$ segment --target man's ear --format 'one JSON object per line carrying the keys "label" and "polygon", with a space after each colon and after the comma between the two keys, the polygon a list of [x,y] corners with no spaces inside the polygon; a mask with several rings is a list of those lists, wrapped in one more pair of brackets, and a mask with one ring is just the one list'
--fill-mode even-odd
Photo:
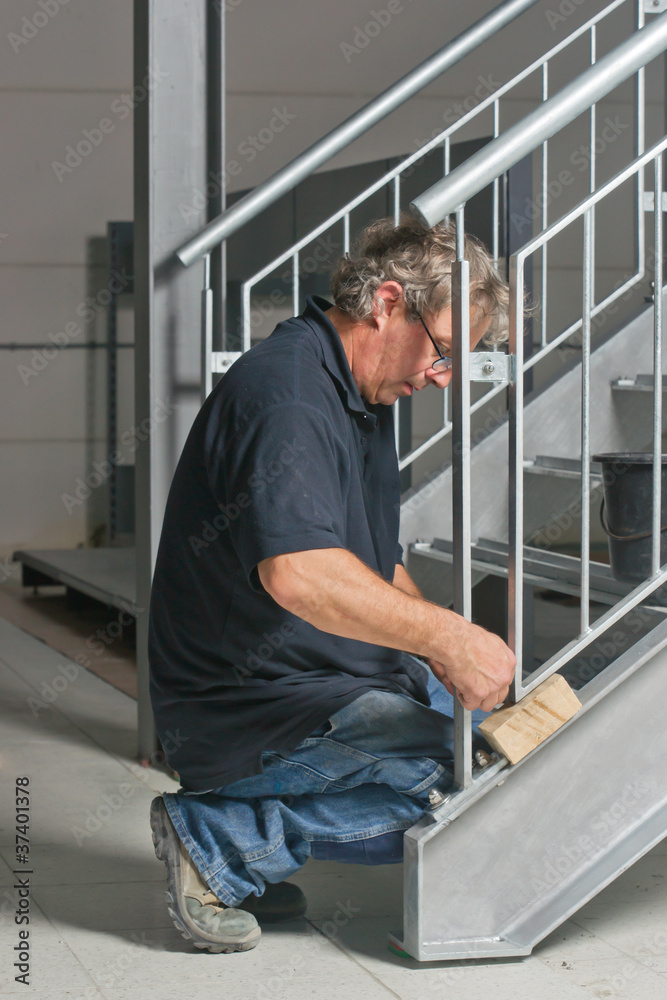
{"label": "man's ear", "polygon": [[386,318],[390,316],[394,308],[403,301],[403,288],[397,281],[389,280],[382,283],[377,290],[374,297],[373,306],[373,317],[376,319],[383,315]]}

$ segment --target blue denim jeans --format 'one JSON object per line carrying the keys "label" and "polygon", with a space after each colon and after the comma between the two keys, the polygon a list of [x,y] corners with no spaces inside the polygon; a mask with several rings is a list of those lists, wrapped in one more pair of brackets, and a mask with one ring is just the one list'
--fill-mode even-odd
{"label": "blue denim jeans", "polygon": [[[402,833],[418,820],[428,806],[428,791],[435,787],[444,792],[451,787],[453,766],[453,700],[442,684],[424,666],[429,678],[430,709],[406,695],[374,690],[365,693],[334,715],[291,752],[282,754],[266,750],[262,755],[264,773],[204,792],[180,791],[163,795],[167,810],[179,836],[206,884],[230,907],[252,894],[262,895],[266,882],[278,883],[296,872],[311,857],[378,863],[402,860]],[[475,712],[472,721],[479,722],[487,713]],[[380,856],[371,848],[382,843]],[[388,855],[387,841],[394,841]]]}

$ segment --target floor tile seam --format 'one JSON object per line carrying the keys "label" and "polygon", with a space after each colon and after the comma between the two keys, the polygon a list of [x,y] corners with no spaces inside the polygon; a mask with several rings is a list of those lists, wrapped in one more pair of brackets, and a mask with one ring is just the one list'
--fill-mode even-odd
{"label": "floor tile seam", "polygon": [[[10,625],[14,629],[22,633],[22,637],[35,643],[39,643],[43,647],[55,654],[63,657],[80,669],[85,672],[87,676],[100,682],[107,688],[136,705],[137,699],[129,695],[125,692],[117,688],[104,678],[77,661],[68,654],[49,645],[46,641],[11,622],[4,618],[0,617],[0,623],[5,623]],[[28,683],[22,674],[17,672],[17,670],[5,657],[0,655],[0,661],[21,680]]]}
{"label": "floor tile seam", "polygon": [[[138,760],[131,760],[121,756],[114,751],[107,751],[108,755],[114,758],[118,764],[143,783],[146,788],[150,789],[152,794],[160,794],[166,791],[175,791],[180,787],[180,783],[166,773],[151,766],[145,769]],[[175,787],[171,788],[155,787],[149,781],[153,781],[157,784],[162,784],[164,780],[171,781]],[[138,773],[132,768],[136,768],[141,773]],[[143,776],[145,771],[146,777]]]}
{"label": "floor tile seam", "polygon": [[[72,994],[70,990],[64,989],[44,992],[40,991],[40,1000],[53,1000],[53,998],[60,1000],[65,997],[72,1000]],[[77,1000],[98,1000],[99,997],[103,1000],[108,1000],[108,998],[103,996],[99,988],[93,986],[88,988],[86,993],[78,997]],[[10,999],[18,997],[26,997],[26,992],[3,991],[2,996]]]}
{"label": "floor tile seam", "polygon": [[95,989],[99,990],[99,988],[86,968],[71,947],[69,943],[61,932],[59,928],[31,895],[31,912],[33,908],[39,911],[51,930],[56,936],[58,943],[64,946],[76,964],[83,972],[91,985],[90,989]]}
{"label": "floor tile seam", "polygon": [[[598,942],[602,943],[617,953],[617,958],[620,959],[627,957],[626,953],[613,944],[600,937],[588,928],[576,922],[575,915],[571,915],[568,919],[576,928],[586,934],[590,934]],[[549,962],[555,959],[547,959],[538,954],[536,956],[533,951],[532,957],[537,958],[545,964],[549,964]],[[593,961],[597,959],[583,959],[575,956],[568,961]],[[615,957],[605,956],[604,959],[615,960]],[[563,950],[567,949],[567,942],[563,942]]]}
{"label": "floor tile seam", "polygon": [[337,940],[327,937],[314,922],[306,917],[306,922],[320,935],[322,939],[327,941],[335,947],[344,955],[346,959],[370,977],[376,984],[396,998],[396,1000],[402,1000],[401,996],[385,983],[373,972],[365,966],[343,946],[342,942],[338,942]]}
{"label": "floor tile seam", "polygon": [[[627,951],[617,945],[612,943],[602,936],[598,934],[594,934],[595,937],[619,953],[619,959],[629,959],[642,967],[653,973],[660,978],[664,978],[665,974],[657,972],[649,966],[644,963],[637,955]],[[590,929],[585,927],[578,923],[571,917],[572,922],[581,929],[589,933],[593,933]],[[667,951],[660,953],[653,957],[663,956],[667,961]],[[583,958],[581,961],[585,961]]]}
{"label": "floor tile seam", "polygon": [[[83,736],[91,745],[100,748],[107,756],[122,762],[117,753],[109,750],[100,743],[78,724],[72,720],[68,714],[54,703],[49,704],[49,709],[57,712],[72,728]],[[39,699],[40,692],[10,664],[0,656],[0,660],[15,677]],[[123,694],[107,682],[74,661],[70,661],[83,670],[91,677],[99,681],[111,690],[119,694]],[[134,701],[126,695],[122,695],[129,700]],[[126,770],[130,769],[124,764]]]}

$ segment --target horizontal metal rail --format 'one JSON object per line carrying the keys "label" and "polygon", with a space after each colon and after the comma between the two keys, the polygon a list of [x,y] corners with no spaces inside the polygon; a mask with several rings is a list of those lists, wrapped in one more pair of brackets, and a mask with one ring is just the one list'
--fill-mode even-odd
{"label": "horizontal metal rail", "polygon": [[[580,37],[613,11],[627,2],[627,0],[615,0],[610,5],[590,19],[530,64],[491,94],[484,98],[455,122],[435,135],[414,152],[406,157],[299,240],[293,244],[248,279],[243,285],[252,287],[292,257],[294,253],[307,246],[340,220],[344,221],[346,228],[344,251],[349,251],[349,214],[388,184],[395,182],[397,178],[435,148],[450,139],[454,133],[461,130],[490,106],[494,105],[494,120],[498,114],[496,106],[500,100],[537,70],[542,68]],[[494,238],[497,238],[497,225],[494,229]],[[447,162],[445,173],[449,173],[449,166]]]}
{"label": "horizontal metal rail", "polygon": [[667,11],[636,32],[539,107],[479,151],[412,202],[410,209],[429,226],[434,225],[459,208],[561,129],[667,49]]}
{"label": "horizontal metal rail", "polygon": [[539,0],[506,0],[369,103],[214,220],[176,251],[176,255],[185,266],[189,266],[207,253],[329,160],[423,89],[525,11],[536,4]]}
{"label": "horizontal metal rail", "polygon": [[[439,146],[443,146],[443,164],[445,176],[449,171],[451,139],[455,134],[488,109],[493,112],[493,133],[496,138],[500,131],[500,101],[534,73],[541,72],[543,99],[547,96],[546,82],[550,62],[578,39],[589,33],[592,53],[597,26],[613,12],[628,4],[629,0],[613,0],[604,9],[598,12],[488,96],[409,155],[245,281],[241,290],[242,313],[241,326],[245,350],[251,345],[252,322],[250,313],[252,289],[261,281],[338,223],[342,222],[344,229],[343,250],[348,252],[350,244],[350,217],[352,212],[381,189],[392,185],[396,214],[396,196],[402,174]],[[448,391],[443,392],[443,426],[407,454],[399,457],[399,468],[406,468],[451,432]],[[594,308],[594,315],[604,311],[612,302],[643,277],[643,245],[641,243],[637,270],[626,284],[612,292]],[[546,342],[547,308],[544,294],[541,309],[542,345],[545,354],[575,333],[582,323],[576,322],[556,338]],[[499,255],[499,180],[494,180],[493,235],[494,259]],[[638,152],[643,148],[643,123],[642,82],[641,78],[637,96]],[[502,384],[484,394],[473,406],[471,413],[481,408],[503,389]],[[546,224],[546,179],[543,160],[542,182],[543,220]],[[643,25],[643,9],[638,5],[637,28]],[[546,257],[542,263],[542,285],[544,290],[546,279]],[[637,214],[640,237],[643,224],[643,210]],[[530,364],[535,364],[544,355],[542,351],[532,357]],[[642,202],[643,180],[639,180],[642,191],[638,192],[638,205]],[[591,190],[596,181],[591,171]],[[632,0],[632,6],[637,6],[637,0]]]}

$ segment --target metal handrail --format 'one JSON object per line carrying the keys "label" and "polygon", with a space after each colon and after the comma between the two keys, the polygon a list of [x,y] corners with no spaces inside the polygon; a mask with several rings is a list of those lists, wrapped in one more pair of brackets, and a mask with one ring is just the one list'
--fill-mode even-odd
{"label": "metal handrail", "polygon": [[211,222],[175,252],[182,265],[189,266],[202,257],[325,163],[378,123],[530,7],[535,6],[539,0],[507,0],[462,33],[370,102]]}
{"label": "metal handrail", "polygon": [[[467,112],[389,170],[369,186],[245,281],[241,287],[243,351],[251,347],[251,293],[256,284],[285,262],[292,261],[294,310],[298,311],[298,282],[299,254],[304,248],[339,221],[344,225],[344,250],[348,251],[350,242],[350,213],[376,192],[389,184],[393,185],[395,207],[402,174],[427,153],[439,146],[443,146],[445,175],[449,174],[449,148],[453,135],[489,108],[493,110],[494,138],[500,133],[500,100],[536,71],[541,70],[543,102],[548,98],[548,68],[550,61],[587,32],[591,37],[591,60],[596,61],[595,33],[599,24],[613,12],[626,4],[628,0],[614,0],[595,14]],[[642,209],[643,181],[640,176],[637,197],[637,205],[640,248],[638,270],[627,281],[594,307],[593,316],[605,309],[643,277],[643,213]],[[446,389],[443,395],[443,426],[407,454],[399,458],[399,469],[406,468],[435,444],[451,432],[452,426],[448,416],[448,393]],[[546,249],[543,262],[541,325],[541,351],[530,360],[535,361],[576,332],[581,323],[574,323],[547,346],[546,335]],[[644,149],[643,69],[638,74],[636,152]],[[542,145],[542,226],[547,226],[547,140]],[[499,195],[498,180],[494,180],[493,229],[494,262],[498,262]],[[596,157],[594,143],[595,106],[591,107],[591,149],[590,178],[591,190],[595,189],[595,169]],[[486,392],[471,408],[471,414],[488,404],[491,399],[505,389],[501,384]],[[632,1],[637,8],[638,28],[644,25],[642,2]],[[236,355],[228,354],[229,360],[235,360]],[[398,410],[394,413],[398,424]],[[396,426],[396,439],[400,436]]]}
{"label": "metal handrail", "polygon": [[443,220],[561,129],[667,49],[667,11],[631,36],[539,107],[472,156],[461,166],[439,181],[411,203],[411,210],[429,226]]}

